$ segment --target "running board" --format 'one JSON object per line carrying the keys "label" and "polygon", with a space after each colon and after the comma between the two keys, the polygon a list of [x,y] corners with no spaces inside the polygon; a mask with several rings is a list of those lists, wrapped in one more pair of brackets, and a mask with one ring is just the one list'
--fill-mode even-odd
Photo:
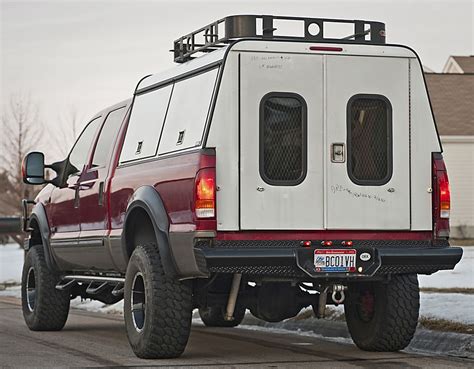
{"label": "running board", "polygon": [[69,280],[62,280],[57,284],[55,288],[60,291],[64,291],[71,288],[72,287],[76,284],[76,281],[73,279]]}
{"label": "running board", "polygon": [[[96,295],[103,291],[108,286],[109,282],[99,282],[91,281],[86,290],[86,293],[89,295]],[[101,283],[98,285],[96,284]]]}
{"label": "running board", "polygon": [[64,280],[71,280],[71,279],[82,282],[92,281],[97,282],[104,282],[121,283],[125,283],[125,278],[117,277],[105,277],[101,276],[79,275],[67,275],[62,278]]}
{"label": "running board", "polygon": [[[88,282],[89,286],[87,287],[86,292],[91,295],[97,294],[104,290],[108,285],[115,286],[111,293],[115,296],[123,295],[123,286],[125,282],[125,278],[115,277],[92,276],[86,275],[65,275],[61,280],[56,286],[56,289],[62,291],[68,290],[77,284],[77,282]],[[93,285],[99,283],[98,287]]]}

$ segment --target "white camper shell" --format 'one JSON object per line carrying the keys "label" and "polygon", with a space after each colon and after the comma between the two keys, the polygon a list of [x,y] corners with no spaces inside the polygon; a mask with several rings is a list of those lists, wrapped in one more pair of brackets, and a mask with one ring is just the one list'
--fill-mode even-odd
{"label": "white camper shell", "polygon": [[[379,44],[360,44],[254,39],[243,39],[200,57],[185,62],[170,72],[145,78],[137,87],[135,105],[141,102],[140,95],[147,91],[176,80],[172,101],[176,106],[170,106],[168,112],[176,115],[175,124],[167,124],[162,132],[159,156],[204,146],[216,149],[218,231],[261,230],[303,230],[420,231],[433,229],[432,198],[432,154],[441,150],[419,59],[414,51],[404,46]],[[291,127],[278,127],[279,122],[291,120]],[[179,144],[175,138],[185,135]],[[182,94],[182,98],[174,98],[177,92]]]}

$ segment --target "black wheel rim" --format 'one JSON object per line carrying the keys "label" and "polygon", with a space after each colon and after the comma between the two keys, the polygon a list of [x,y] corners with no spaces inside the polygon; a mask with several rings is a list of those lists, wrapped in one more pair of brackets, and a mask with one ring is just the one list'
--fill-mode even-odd
{"label": "black wheel rim", "polygon": [[144,280],[142,273],[137,273],[134,278],[132,285],[131,300],[131,306],[132,318],[135,329],[139,332],[142,331],[145,324],[145,312],[146,302]]}
{"label": "black wheel rim", "polygon": [[32,312],[33,312],[35,307],[36,291],[35,271],[34,270],[32,266],[28,271],[26,283],[26,297],[28,309]]}
{"label": "black wheel rim", "polygon": [[360,319],[364,322],[370,322],[373,318],[375,314],[375,294],[373,289],[365,289],[360,291],[359,298],[357,305],[357,311]]}

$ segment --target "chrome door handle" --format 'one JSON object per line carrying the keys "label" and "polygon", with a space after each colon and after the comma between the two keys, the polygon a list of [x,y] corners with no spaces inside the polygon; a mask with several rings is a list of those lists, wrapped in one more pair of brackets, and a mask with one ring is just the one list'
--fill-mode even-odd
{"label": "chrome door handle", "polygon": [[344,163],[345,161],[345,144],[343,143],[333,143],[331,146],[331,161],[334,163]]}

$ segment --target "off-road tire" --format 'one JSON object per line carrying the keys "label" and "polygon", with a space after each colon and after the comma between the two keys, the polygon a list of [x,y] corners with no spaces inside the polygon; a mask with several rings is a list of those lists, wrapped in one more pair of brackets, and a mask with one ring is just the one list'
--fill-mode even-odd
{"label": "off-road tire", "polygon": [[[22,307],[24,319],[29,329],[35,331],[58,331],[62,329],[67,321],[70,304],[70,294],[66,291],[60,291],[55,288],[59,280],[58,275],[49,269],[46,263],[42,245],[37,245],[30,248],[25,257],[22,274],[22,283],[21,287]],[[28,296],[27,289],[28,285],[31,291],[33,282],[35,293]]]}
{"label": "off-road tire", "polygon": [[224,319],[225,313],[225,307],[217,306],[210,307],[204,308],[199,308],[199,314],[201,319],[206,326],[211,327],[236,327],[241,323],[244,318],[246,309],[241,307],[236,307],[234,314],[234,319],[230,321]]}
{"label": "off-road tire", "polygon": [[[345,304],[345,314],[348,328],[354,342],[360,349],[367,351],[384,351],[389,352],[401,350],[408,346],[414,335],[418,321],[419,311],[419,288],[417,275],[394,275],[388,283],[374,282],[354,284],[349,287]],[[367,312],[367,303],[363,303],[365,298],[371,300],[370,294],[373,294],[372,303],[373,309]]]}
{"label": "off-road tire", "polygon": [[[165,275],[159,253],[155,244],[145,244],[136,247],[131,257],[127,268],[124,293],[124,316],[128,339],[133,351],[138,357],[146,359],[167,358],[175,358],[182,354],[187,344],[191,329],[192,309],[192,286],[190,281],[179,281]],[[132,289],[138,277],[142,278],[145,299],[143,311],[144,315],[142,328],[138,329],[137,320],[132,312]]]}

